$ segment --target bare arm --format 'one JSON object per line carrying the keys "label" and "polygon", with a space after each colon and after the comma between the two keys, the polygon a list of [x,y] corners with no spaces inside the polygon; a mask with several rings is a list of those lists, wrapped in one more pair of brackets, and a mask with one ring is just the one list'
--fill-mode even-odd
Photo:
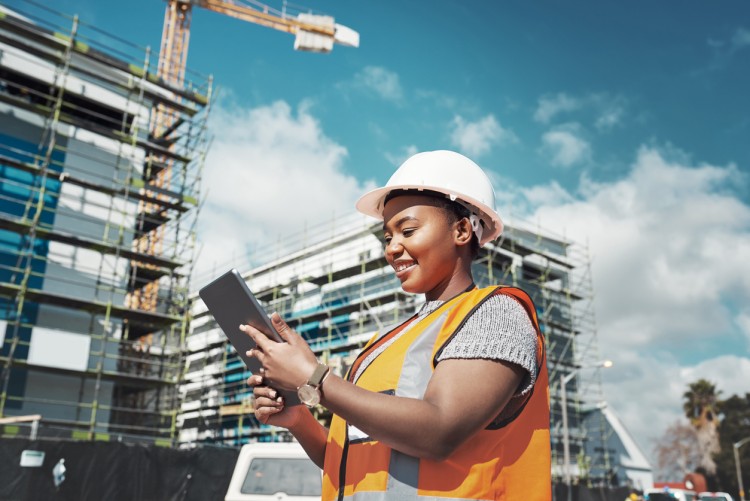
{"label": "bare arm", "polygon": [[[444,459],[475,433],[488,425],[506,405],[518,387],[524,374],[524,370],[514,364],[494,360],[446,360],[438,364],[428,385],[423,399],[405,398],[367,391],[336,376],[331,376],[325,381],[322,404],[372,437],[406,454],[433,459]],[[259,358],[265,368],[268,379],[279,388],[293,389],[303,384],[315,369],[316,359],[303,339],[285,324],[278,316],[274,315],[272,319],[277,330],[288,343],[273,343],[251,327],[243,329],[256,340],[259,349],[250,354]]]}
{"label": "bare arm", "polygon": [[[328,430],[321,424],[314,417],[307,409],[303,409],[305,412],[303,420],[299,420],[296,425],[289,429],[302,446],[310,458],[319,468],[323,469],[327,440]],[[305,406],[301,405],[296,407],[302,408]]]}
{"label": "bare arm", "polygon": [[330,378],[326,381],[323,402],[328,408],[372,437],[406,454],[438,460],[445,458],[474,434],[488,425],[502,410],[513,395],[524,374],[523,370],[512,364],[486,360],[447,360],[440,363],[433,374],[423,399],[406,398],[371,392],[357,387],[339,378]]}
{"label": "bare arm", "polygon": [[264,378],[259,375],[253,375],[248,380],[248,384],[254,387],[255,405],[255,417],[263,423],[286,428],[295,436],[312,461],[322,469],[324,461],[328,430],[322,424],[316,420],[310,411],[303,405],[285,407],[283,402],[274,389],[264,385]]}

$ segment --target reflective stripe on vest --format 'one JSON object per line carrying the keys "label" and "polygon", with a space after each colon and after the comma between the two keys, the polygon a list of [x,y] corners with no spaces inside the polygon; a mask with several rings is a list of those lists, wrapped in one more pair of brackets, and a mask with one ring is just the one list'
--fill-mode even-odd
{"label": "reflective stripe on vest", "polygon": [[[411,398],[422,398],[434,370],[437,355],[475,310],[489,297],[495,294],[507,294],[519,300],[532,319],[538,338],[538,377],[534,388],[520,405],[514,403],[513,418],[499,427],[480,430],[444,461],[437,462],[406,455],[370,438],[335,415],[332,422],[326,450],[323,485],[323,500],[342,499],[362,501],[405,499],[433,500],[452,499],[493,499],[533,501],[549,500],[550,491],[549,393],[543,340],[539,331],[533,303],[523,291],[511,288],[489,287],[460,295],[409,327],[364,369],[355,384],[366,389]],[[380,338],[373,338],[360,355],[354,366],[358,365]],[[343,492],[338,488],[341,481],[344,485]]]}

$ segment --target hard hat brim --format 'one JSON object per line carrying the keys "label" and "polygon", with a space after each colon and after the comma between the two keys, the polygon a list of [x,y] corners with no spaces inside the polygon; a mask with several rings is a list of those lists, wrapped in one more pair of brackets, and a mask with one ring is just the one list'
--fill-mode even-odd
{"label": "hard hat brim", "polygon": [[421,191],[428,190],[444,194],[449,197],[455,197],[459,200],[469,204],[478,210],[477,215],[484,221],[485,229],[480,242],[480,246],[497,238],[503,232],[503,224],[495,209],[490,207],[479,201],[462,194],[454,194],[441,187],[422,185],[392,185],[371,190],[360,197],[355,206],[358,211],[379,220],[383,220],[384,201],[387,195],[394,190],[414,190],[416,196]]}

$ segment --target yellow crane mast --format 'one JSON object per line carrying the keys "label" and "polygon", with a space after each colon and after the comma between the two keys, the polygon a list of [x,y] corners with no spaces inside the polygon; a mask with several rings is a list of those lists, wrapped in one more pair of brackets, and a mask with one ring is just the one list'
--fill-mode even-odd
{"label": "yellow crane mast", "polygon": [[[332,50],[334,43],[352,47],[359,47],[359,34],[350,28],[336,23],[331,16],[301,12],[295,16],[288,14],[285,8],[281,11],[254,0],[167,0],[157,73],[164,81],[179,89],[184,85],[191,24],[192,10],[194,6],[295,35],[294,49],[298,50],[327,53]],[[141,286],[136,283],[127,300],[127,305],[132,308],[148,311],[156,311],[159,285],[157,278]],[[151,118],[151,138],[164,139],[178,127],[178,116],[176,112],[159,103]],[[161,165],[157,172],[147,183],[156,188],[154,195],[158,197],[158,189],[169,189],[173,159],[151,152],[146,165]],[[159,255],[162,251],[165,230],[162,224],[136,238],[134,244],[135,250],[150,255]],[[142,203],[139,212],[146,215],[159,210],[156,204]],[[149,267],[141,262],[136,267]]]}

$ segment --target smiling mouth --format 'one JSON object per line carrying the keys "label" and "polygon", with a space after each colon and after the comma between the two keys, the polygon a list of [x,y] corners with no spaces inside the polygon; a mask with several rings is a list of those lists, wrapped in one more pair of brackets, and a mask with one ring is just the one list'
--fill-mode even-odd
{"label": "smiling mouth", "polygon": [[393,263],[393,267],[397,275],[401,275],[413,268],[417,263],[413,261],[407,261],[409,262],[397,263]]}

